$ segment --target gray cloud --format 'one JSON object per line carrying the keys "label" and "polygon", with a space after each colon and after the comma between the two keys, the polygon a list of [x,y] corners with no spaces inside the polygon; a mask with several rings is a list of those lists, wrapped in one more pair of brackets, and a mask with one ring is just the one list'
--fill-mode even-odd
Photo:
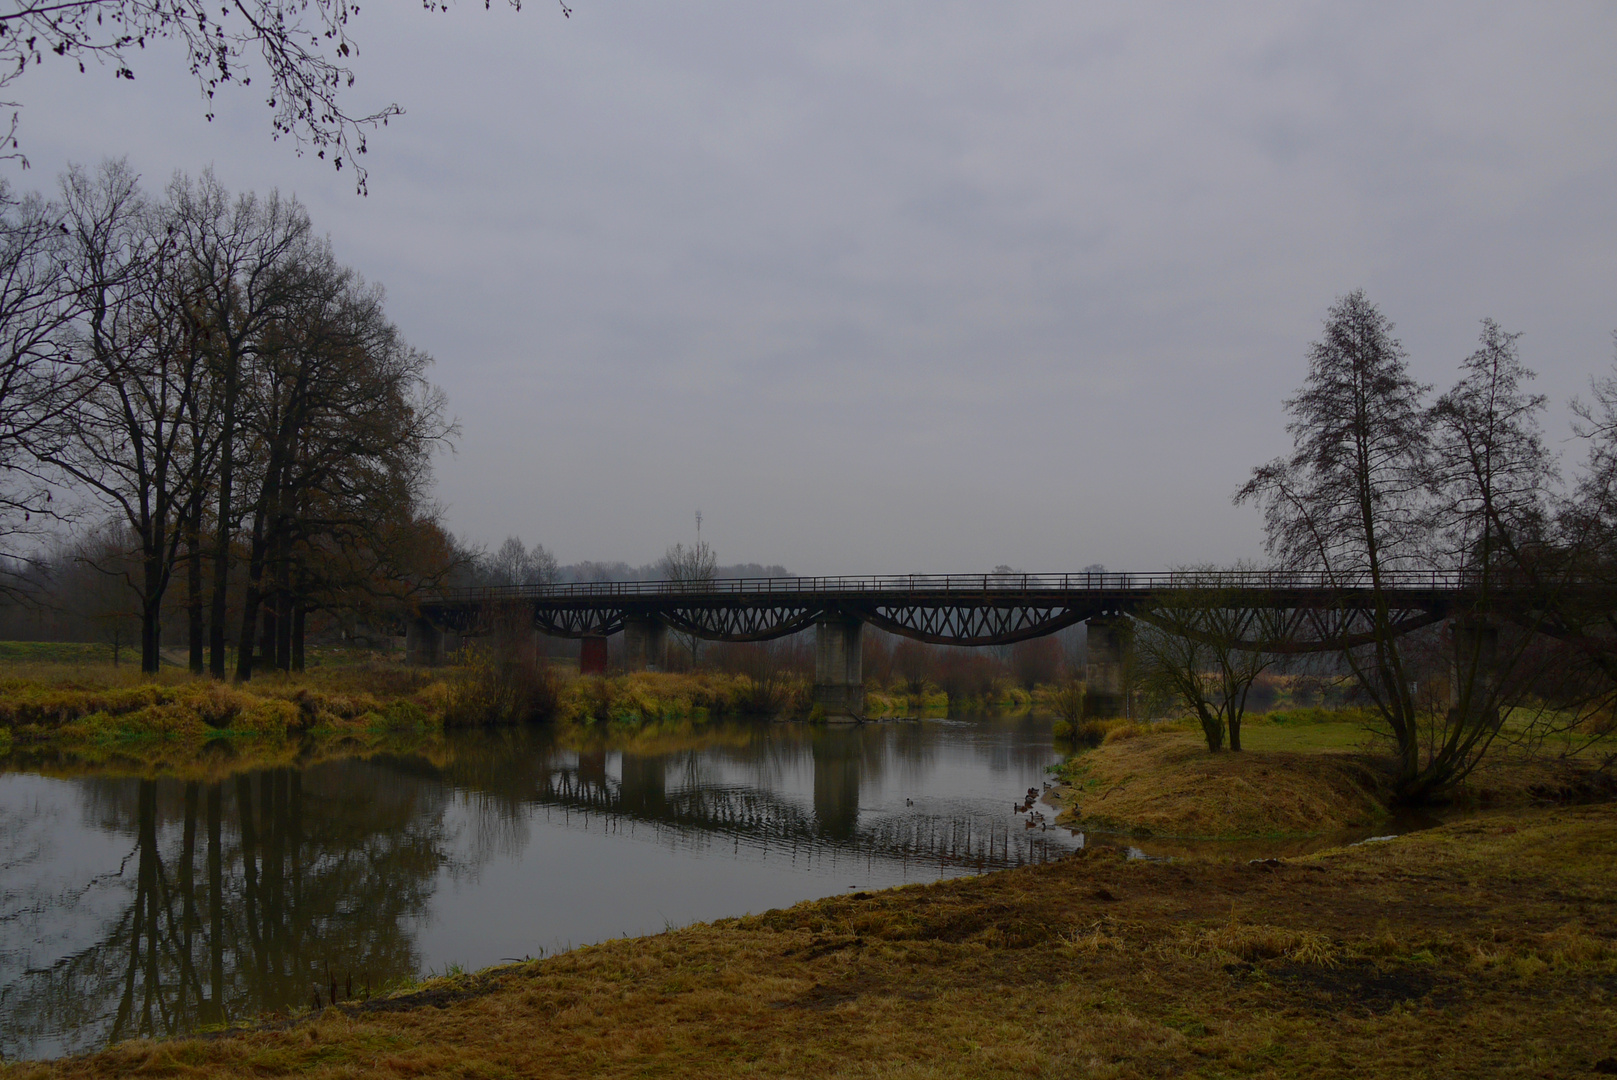
{"label": "gray cloud", "polygon": [[432,353],[466,435],[438,472],[450,527],[484,541],[518,533],[571,558],[648,560],[688,532],[696,505],[722,558],[781,562],[806,572],[1075,568],[1094,561],[1143,569],[1258,553],[1257,514],[1227,503],[1249,468],[1286,447],[1280,402],[1303,377],[1302,354],[1334,296],[1362,285],[1398,324],[1421,378],[1446,383],[1486,314],[1517,330],[1547,393],[1562,401],[1612,358],[1617,80],[1608,59],[1617,13],[1610,5],[1211,5],[582,3],[569,21],[540,4],[518,12],[367,7],[356,25],[363,102],[402,101],[409,113],[371,141],[372,196],[358,200],[346,179],[269,142],[265,112],[250,92],[231,96],[211,126],[186,79],[146,60],[133,87],[49,67],[20,86],[36,184],[67,162],[126,153],[152,182],[212,164],[230,187],[297,191],[348,262],[388,286],[392,312],[414,341]]}

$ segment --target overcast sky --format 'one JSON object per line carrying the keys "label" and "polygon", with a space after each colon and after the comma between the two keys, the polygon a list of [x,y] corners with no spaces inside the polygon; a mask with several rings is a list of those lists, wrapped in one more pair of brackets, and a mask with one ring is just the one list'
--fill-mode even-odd
{"label": "overcast sky", "polygon": [[1418,378],[1446,387],[1488,315],[1515,331],[1553,404],[1552,433],[1569,458],[1564,402],[1612,362],[1617,303],[1617,4],[1303,4],[847,3],[573,0],[573,17],[533,0],[520,12],[467,5],[437,16],[411,3],[367,4],[350,28],[360,47],[352,109],[399,102],[408,113],[371,138],[369,198],[356,197],[350,177],[273,141],[257,90],[227,93],[212,124],[176,53],[148,49],[132,85],[57,61],[13,84],[31,171],[2,166],[20,187],[49,187],[64,164],[126,155],[152,186],[211,165],[229,189],[295,192],[346,263],[388,288],[390,314],[429,353],[464,433],[436,470],[445,521],[458,536],[496,546],[508,533],[545,544],[561,559],[649,561],[692,533],[695,508],[722,561],[760,560],[808,573],[1076,570],[1089,563],[1140,570],[1262,556],[1259,512],[1229,504],[1251,467],[1288,449],[1281,403],[1298,385],[1327,307],[1358,286],[1396,323]]}

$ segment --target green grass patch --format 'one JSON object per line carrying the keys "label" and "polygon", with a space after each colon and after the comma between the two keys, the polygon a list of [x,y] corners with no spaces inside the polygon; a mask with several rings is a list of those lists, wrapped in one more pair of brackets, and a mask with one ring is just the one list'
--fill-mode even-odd
{"label": "green grass patch", "polygon": [[[35,642],[0,641],[0,663],[26,663],[113,664],[114,648],[108,643]],[[129,663],[139,668],[139,652],[125,645],[119,652],[122,663]]]}
{"label": "green grass patch", "polygon": [[1355,717],[1345,718],[1342,712],[1319,710],[1320,716],[1301,721],[1281,712],[1246,717],[1241,726],[1242,745],[1247,750],[1280,750],[1326,752],[1355,752],[1379,744],[1379,740],[1365,719]]}

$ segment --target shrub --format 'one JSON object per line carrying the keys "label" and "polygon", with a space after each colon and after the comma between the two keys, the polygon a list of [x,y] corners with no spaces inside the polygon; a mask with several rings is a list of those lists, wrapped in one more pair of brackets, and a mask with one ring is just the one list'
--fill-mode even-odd
{"label": "shrub", "polygon": [[1147,733],[1147,728],[1140,724],[1129,721],[1114,721],[1105,732],[1103,742],[1110,743],[1134,738]]}
{"label": "shrub", "polygon": [[1050,691],[1048,698],[1049,705],[1059,718],[1067,724],[1069,734],[1083,718],[1086,695],[1086,688],[1084,682],[1074,679],[1065,682]]}
{"label": "shrub", "polygon": [[1091,718],[1078,721],[1073,726],[1073,738],[1081,744],[1092,747],[1099,746],[1106,738],[1117,721]]}
{"label": "shrub", "polygon": [[559,691],[554,674],[548,665],[541,665],[518,658],[499,657],[489,650],[467,649],[468,662],[460,676],[451,680],[442,696],[444,727],[474,727],[524,723],[546,719],[555,714],[559,700]]}
{"label": "shrub", "polygon": [[241,710],[241,703],[238,696],[225,685],[218,683],[213,683],[208,685],[200,695],[195,707],[198,717],[210,727],[218,729],[229,728]]}
{"label": "shrub", "polygon": [[425,710],[419,705],[407,699],[398,699],[388,704],[378,715],[380,722],[378,726],[390,731],[420,731],[428,725],[429,719]]}

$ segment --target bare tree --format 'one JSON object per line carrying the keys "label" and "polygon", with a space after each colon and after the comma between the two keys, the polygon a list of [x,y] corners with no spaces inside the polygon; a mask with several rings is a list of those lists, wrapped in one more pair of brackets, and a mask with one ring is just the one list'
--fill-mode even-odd
{"label": "bare tree", "polygon": [[141,619],[137,592],[131,587],[140,573],[139,561],[131,556],[132,546],[123,521],[112,519],[99,526],[79,534],[55,569],[59,593],[57,599],[80,624],[90,629],[95,638],[111,646],[115,667],[121,662],[123,650],[134,643],[140,631]]}
{"label": "bare tree", "polygon": [[[1606,720],[1617,707],[1617,608],[1610,600],[1617,588],[1617,373],[1590,379],[1591,398],[1573,399],[1574,431],[1588,449],[1572,495],[1555,508],[1548,540],[1525,552],[1513,572],[1528,577],[1538,594],[1537,628],[1561,643],[1557,654],[1548,661],[1554,673],[1544,679],[1539,692],[1576,721],[1563,727],[1568,742],[1587,743],[1617,732]],[[1617,764],[1617,755],[1610,756],[1607,765]],[[1540,723],[1540,731],[1555,725]]]}
{"label": "bare tree", "polygon": [[659,564],[659,569],[666,580],[685,586],[700,587],[709,584],[714,580],[716,569],[716,557],[711,547],[704,541],[698,541],[688,548],[680,542],[669,547]]}
{"label": "bare tree", "polygon": [[1243,601],[1225,583],[1227,578],[1212,566],[1177,571],[1174,576],[1179,588],[1163,591],[1150,609],[1138,613],[1134,642],[1145,682],[1181,701],[1199,720],[1210,752],[1222,749],[1227,738],[1230,751],[1241,751],[1241,724],[1254,681],[1280,658],[1260,646],[1267,643],[1281,644],[1287,633],[1286,613],[1269,606]]}
{"label": "bare tree", "polygon": [[[1432,709],[1422,737],[1420,776],[1406,783],[1406,795],[1418,800],[1466,778],[1502,729],[1508,716],[1527,707],[1530,691],[1542,689],[1541,672],[1552,656],[1534,642],[1545,608],[1561,608],[1560,558],[1547,558],[1548,501],[1559,480],[1543,439],[1540,418],[1547,399],[1525,389],[1535,375],[1519,361],[1516,334],[1506,333],[1492,319],[1484,319],[1478,347],[1462,364],[1462,378],[1432,407],[1431,508],[1439,561],[1462,572],[1469,608],[1448,627],[1451,668],[1451,707]],[[1534,726],[1524,714],[1517,725],[1522,731]]]}
{"label": "bare tree", "polygon": [[138,600],[142,671],[156,672],[160,664],[161,613],[186,529],[186,511],[195,507],[188,486],[194,477],[185,419],[207,378],[198,325],[186,294],[187,267],[169,236],[167,215],[141,195],[137,178],[124,162],[107,162],[93,175],[75,167],[62,178],[63,201],[72,250],[63,276],[79,301],[81,316],[74,322],[72,339],[85,364],[86,388],[65,415],[72,435],[59,449],[44,456],[126,523],[140,570],[131,583]]}
{"label": "bare tree", "polygon": [[1292,454],[1256,469],[1235,502],[1255,501],[1265,509],[1268,551],[1286,568],[1319,572],[1338,586],[1366,586],[1369,593],[1368,644],[1342,652],[1364,693],[1387,724],[1397,744],[1399,788],[1412,791],[1420,787],[1419,728],[1414,690],[1402,653],[1390,598],[1392,572],[1428,563],[1426,497],[1430,472],[1426,413],[1420,403],[1428,388],[1413,381],[1391,324],[1359,290],[1340,299],[1327,314],[1324,337],[1310,348],[1308,378],[1298,394],[1286,402],[1294,445]]}
{"label": "bare tree", "polygon": [[[160,40],[175,40],[186,50],[189,72],[196,77],[208,103],[207,119],[213,120],[212,102],[217,91],[230,84],[251,85],[251,69],[260,64],[268,76],[268,101],[275,138],[289,137],[300,156],[307,148],[339,170],[350,164],[360,193],[366,190],[366,171],[355,159],[366,152],[366,134],[404,111],[393,103],[372,112],[352,111],[346,100],[357,75],[348,65],[357,48],[349,33],[350,20],[361,10],[356,0],[232,0],[214,5],[202,0],[12,0],[9,10],[0,11],[0,87],[7,86],[50,53],[76,63],[83,73],[88,61],[111,68],[115,79],[134,79],[133,54]],[[17,113],[13,113],[9,130],[0,143],[17,156]],[[428,12],[446,12],[449,0],[423,0]]]}
{"label": "bare tree", "polygon": [[486,558],[485,571],[487,583],[494,586],[521,586],[550,584],[556,581],[559,573],[555,557],[537,542],[530,550],[519,537],[513,536],[507,538],[494,555]]}
{"label": "bare tree", "polygon": [[[310,237],[309,217],[298,202],[282,200],[274,191],[263,201],[251,194],[232,199],[210,172],[195,181],[180,177],[169,186],[168,197],[174,209],[174,235],[196,278],[197,313],[202,322],[217,387],[217,448],[213,482],[216,499],[211,559],[213,576],[209,615],[209,668],[214,677],[224,677],[226,669],[226,616],[233,540],[241,514],[235,499],[238,467],[252,463],[238,459],[237,443],[242,416],[242,384],[252,373],[245,368],[259,356],[268,324],[284,312],[301,280],[293,270]],[[237,644],[250,650],[251,641]]]}
{"label": "bare tree", "polygon": [[39,455],[59,447],[62,437],[59,414],[73,402],[76,370],[71,354],[62,349],[60,335],[76,311],[73,294],[62,287],[61,275],[69,252],[60,208],[32,194],[19,198],[0,180],[0,555],[0,594],[17,599],[15,571],[28,565],[28,556],[17,547],[25,536],[34,536],[56,508],[49,483],[37,467]]}
{"label": "bare tree", "polygon": [[[657,566],[664,579],[688,590],[700,591],[714,580],[717,568],[716,555],[708,543],[700,539],[701,514],[698,510],[696,517],[699,538],[688,548],[681,542],[668,548]],[[701,639],[693,634],[681,632],[677,636],[685,643],[690,654],[693,667],[697,664]]]}
{"label": "bare tree", "polygon": [[405,344],[384,314],[382,293],[337,264],[324,244],[305,250],[297,271],[305,280],[295,299],[267,330],[248,392],[246,423],[263,458],[249,511],[251,520],[247,591],[243,609],[237,678],[251,677],[251,638],[262,604],[264,656],[283,670],[291,668],[292,641],[306,602],[300,585],[311,544],[323,537],[339,538],[343,545],[366,551],[386,550],[376,537],[414,519],[424,499],[432,450],[454,432],[445,417],[443,395],[425,380],[431,357]]}

